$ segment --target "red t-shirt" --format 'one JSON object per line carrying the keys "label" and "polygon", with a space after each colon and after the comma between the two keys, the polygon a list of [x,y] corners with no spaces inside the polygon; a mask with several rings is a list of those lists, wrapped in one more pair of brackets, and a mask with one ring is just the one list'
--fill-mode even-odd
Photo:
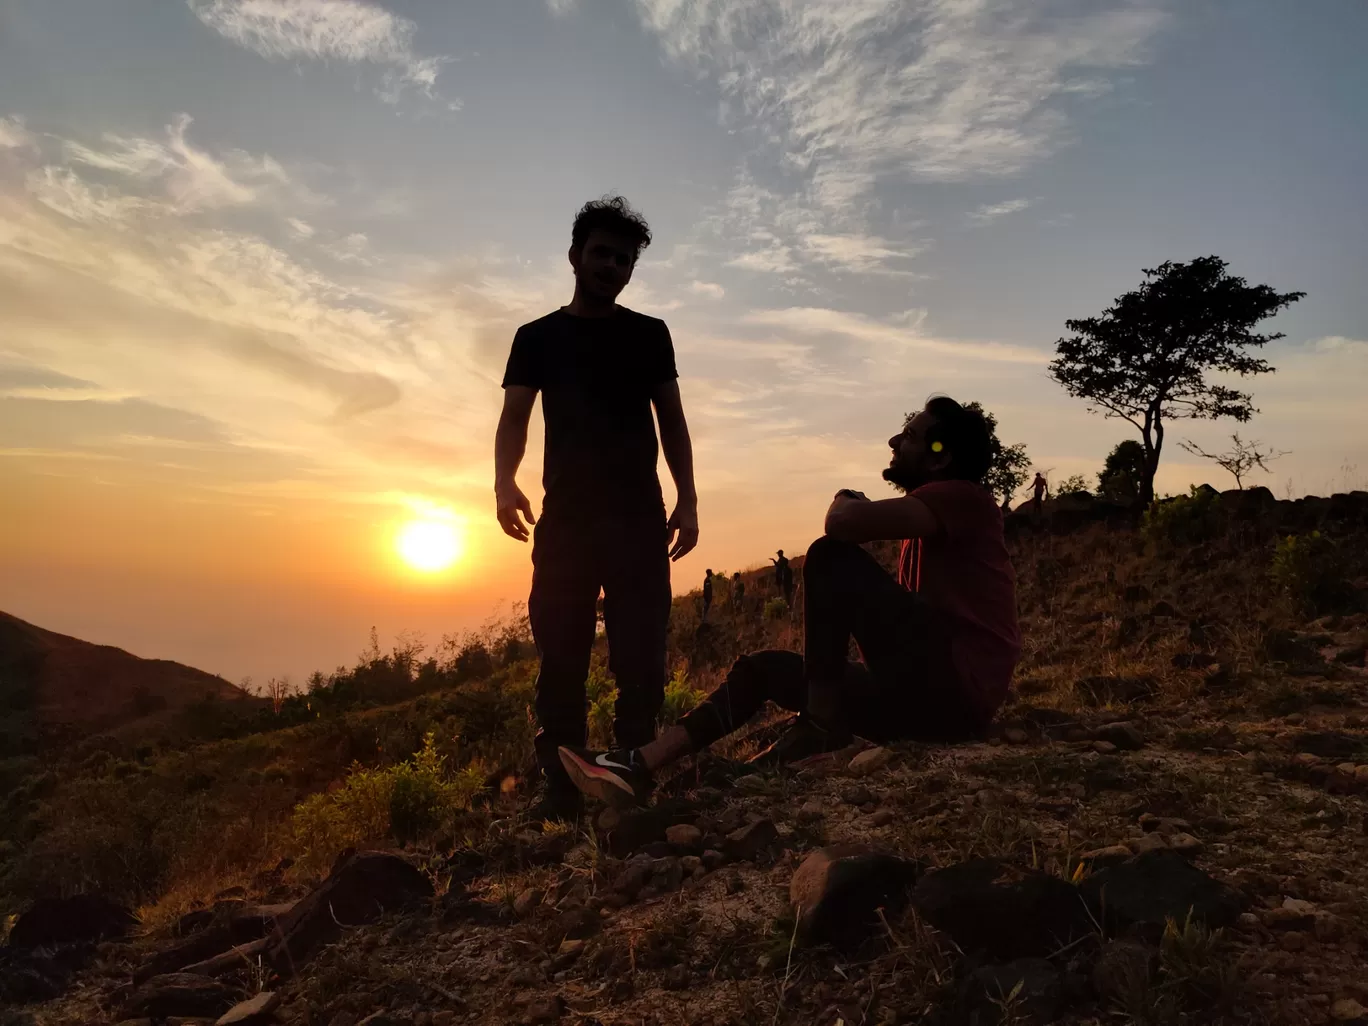
{"label": "red t-shirt", "polygon": [[954,664],[970,696],[988,717],[993,714],[1005,698],[1021,647],[1015,596],[1015,575],[1004,541],[1002,514],[989,491],[967,481],[949,480],[929,483],[909,493],[924,502],[938,520],[941,530],[930,538],[904,540],[899,561],[897,581],[948,614],[955,625],[951,639]]}

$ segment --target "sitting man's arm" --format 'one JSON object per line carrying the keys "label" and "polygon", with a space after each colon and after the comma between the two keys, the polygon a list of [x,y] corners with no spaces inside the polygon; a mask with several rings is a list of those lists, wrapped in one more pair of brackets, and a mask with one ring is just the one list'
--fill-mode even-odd
{"label": "sitting man's arm", "polygon": [[840,540],[858,543],[876,540],[917,538],[931,536],[941,531],[941,526],[929,507],[922,500],[910,495],[875,501],[839,493],[828,508],[823,529],[827,535]]}

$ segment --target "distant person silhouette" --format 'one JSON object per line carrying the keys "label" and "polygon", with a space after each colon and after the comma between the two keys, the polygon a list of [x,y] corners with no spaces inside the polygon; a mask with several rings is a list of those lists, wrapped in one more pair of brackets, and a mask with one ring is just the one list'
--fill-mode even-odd
{"label": "distant person silhouette", "polygon": [[734,611],[739,613],[744,612],[745,585],[740,572],[735,572],[731,578],[730,605]]}
{"label": "distant person silhouette", "polygon": [[713,574],[711,569],[705,570],[705,578],[702,587],[702,619],[706,621],[713,602],[714,593]]}
{"label": "distant person silhouette", "polygon": [[[618,745],[639,746],[651,741],[664,694],[667,627],[671,608],[670,563],[692,551],[699,537],[691,442],[679,394],[672,339],[664,322],[617,305],[616,299],[631,279],[638,257],[652,239],[647,223],[620,196],[587,203],[575,217],[568,257],[576,280],[570,304],[517,329],[503,381],[504,403],[496,434],[495,485],[498,521],[506,534],[524,543],[535,523],[529,617],[540,660],[535,696],[536,750],[547,788],[537,817],[566,820],[578,817],[583,803],[556,754],[559,746],[586,744],[586,683],[596,626],[596,602],[602,589],[604,622],[617,689],[614,730]],[[539,521],[514,478],[525,452],[530,413],[540,392],[545,428],[542,516]],[[668,521],[656,468],[658,446],[652,407],[660,427],[659,443],[676,486],[678,501]]]}
{"label": "distant person silhouette", "polygon": [[1032,504],[1032,509],[1034,513],[1039,514],[1042,509],[1043,499],[1048,497],[1048,483],[1045,477],[1038,471],[1032,484],[1033,493]]}
{"label": "distant person silhouette", "polygon": [[[875,502],[847,489],[837,493],[825,516],[825,535],[810,545],[804,565],[804,653],[766,650],[738,658],[718,690],[649,745],[605,753],[562,747],[560,755],[577,786],[587,794],[624,806],[646,800],[653,772],[738,730],[769,701],[800,714],[797,723],[754,761],[764,764],[790,763],[847,746],[854,735],[881,742],[910,739],[944,741],[981,736],[1006,695],[1021,645],[1016,614],[1015,580],[1004,538],[1002,515],[991,493],[981,483],[990,463],[990,434],[982,414],[945,397],[934,397],[888,441],[894,456],[882,475],[904,495]],[[891,576],[860,544],[883,539],[903,539],[896,576]],[[851,638],[859,645],[861,662],[846,661]]]}
{"label": "distant person silhouette", "polygon": [[777,558],[770,559],[775,567],[775,581],[787,604],[792,605],[793,576],[789,561],[782,549],[777,551]]}

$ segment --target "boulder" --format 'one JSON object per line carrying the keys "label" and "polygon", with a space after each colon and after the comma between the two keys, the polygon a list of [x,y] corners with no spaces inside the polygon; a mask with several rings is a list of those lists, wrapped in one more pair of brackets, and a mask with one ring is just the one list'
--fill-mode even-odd
{"label": "boulder", "polygon": [[217,1017],[235,1004],[238,992],[218,981],[204,976],[181,973],[171,973],[152,977],[133,993],[123,1011],[124,1015],[131,1017],[145,1016],[158,1019],[174,1016],[198,1016]]}
{"label": "boulder", "polygon": [[63,898],[41,898],[19,916],[9,934],[8,945],[24,948],[50,947],[62,944],[93,942],[125,936],[138,922],[129,909],[102,895],[84,894]]}
{"label": "boulder", "polygon": [[790,882],[790,898],[798,918],[798,934],[805,944],[830,943],[842,949],[854,948],[879,925],[877,910],[883,908],[889,916],[897,913],[906,902],[908,890],[919,874],[921,867],[914,862],[860,845],[835,845],[810,854],[795,872]]}
{"label": "boulder", "polygon": [[1101,726],[1094,734],[1094,738],[1099,741],[1108,742],[1120,751],[1136,751],[1143,747],[1145,743],[1144,735],[1130,722],[1117,722]]}
{"label": "boulder", "polygon": [[874,773],[886,767],[892,760],[893,754],[889,749],[881,747],[867,748],[855,755],[848,765],[848,772],[857,775],[866,775]]}
{"label": "boulder", "polygon": [[434,892],[431,882],[423,873],[397,855],[381,852],[357,852],[340,861],[326,880],[302,900],[282,919],[267,954],[269,962],[278,972],[289,973],[338,935],[343,927],[373,922],[385,913],[432,898]]}
{"label": "boulder", "polygon": [[732,831],[726,838],[726,854],[734,861],[751,861],[771,844],[778,839],[778,832],[774,823],[768,819],[762,819]]}
{"label": "boulder", "polygon": [[218,1019],[215,1026],[263,1026],[274,1019],[274,1012],[281,1003],[280,995],[273,992],[263,991],[251,998],[236,1005]]}
{"label": "boulder", "polygon": [[1191,913],[1193,920],[1213,928],[1229,926],[1244,909],[1244,899],[1238,892],[1191,865],[1177,851],[1157,850],[1141,854],[1126,862],[1102,868],[1083,880],[1079,888],[1092,904],[1102,910],[1107,928],[1117,930],[1136,925],[1162,928],[1169,918],[1181,922]]}
{"label": "boulder", "polygon": [[1029,957],[1045,957],[1095,930],[1093,918],[1081,890],[1061,879],[1039,871],[1019,869],[997,859],[979,858],[922,875],[912,892],[912,903],[922,917],[947,935],[965,952],[982,951],[1005,961]]}
{"label": "boulder", "polygon": [[665,834],[666,841],[673,846],[687,853],[694,853],[702,850],[703,833],[698,827],[692,824],[678,824],[668,827]]}
{"label": "boulder", "polygon": [[1127,1007],[1148,992],[1158,967],[1158,952],[1154,947],[1132,940],[1120,939],[1106,942],[1099,952],[1092,971],[1092,983],[1097,996],[1107,1002]]}

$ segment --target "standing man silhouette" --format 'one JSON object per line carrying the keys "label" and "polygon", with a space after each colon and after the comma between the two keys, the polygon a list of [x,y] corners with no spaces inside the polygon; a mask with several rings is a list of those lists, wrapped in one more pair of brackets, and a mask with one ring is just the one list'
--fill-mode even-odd
{"label": "standing man silhouette", "polygon": [[1043,499],[1048,497],[1048,484],[1047,480],[1042,473],[1037,472],[1032,485],[1033,494],[1032,503],[1032,507],[1033,513],[1038,514],[1041,512]]}
{"label": "standing man silhouette", "polygon": [[[556,755],[560,745],[582,746],[587,740],[585,685],[596,628],[596,603],[602,588],[610,668],[617,682],[614,731],[618,746],[635,748],[652,740],[663,699],[667,627],[671,605],[670,562],[682,558],[698,544],[698,524],[691,441],[681,402],[671,336],[664,322],[617,305],[616,299],[629,282],[641,251],[652,241],[648,224],[621,196],[587,203],[575,218],[569,255],[576,285],[570,304],[517,329],[503,381],[504,403],[495,439],[495,486],[498,521],[506,534],[524,543],[533,533],[533,580],[527,609],[540,660],[534,707],[539,727],[535,744],[547,791],[534,818],[572,820],[582,811],[582,800]],[[542,515],[539,521],[514,478],[525,452],[530,414],[538,392],[542,397],[545,432]],[[660,427],[660,445],[676,487],[678,501],[667,521],[657,469],[658,446],[652,406]]]}
{"label": "standing man silhouette", "polygon": [[705,578],[702,587],[702,620],[706,622],[713,600],[714,594],[714,576],[711,569],[705,570]]}
{"label": "standing man silhouette", "polygon": [[776,582],[787,604],[792,605],[793,576],[789,561],[782,550],[777,550],[777,558],[770,560],[775,566]]}

